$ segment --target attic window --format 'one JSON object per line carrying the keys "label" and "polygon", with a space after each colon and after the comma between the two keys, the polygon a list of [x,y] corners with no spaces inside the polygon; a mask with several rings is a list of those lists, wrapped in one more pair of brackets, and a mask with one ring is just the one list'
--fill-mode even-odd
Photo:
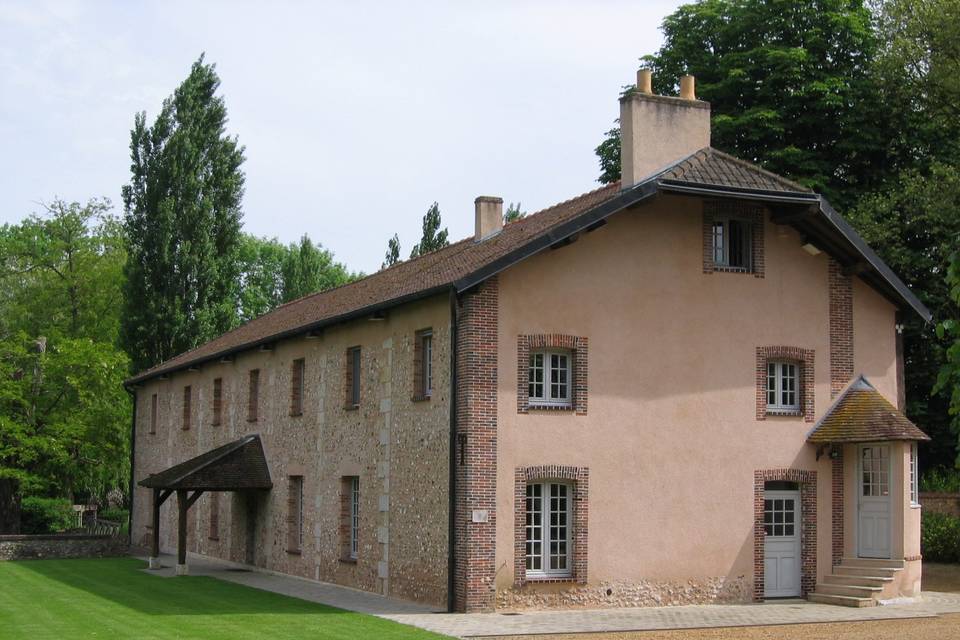
{"label": "attic window", "polygon": [[713,220],[712,237],[713,259],[715,267],[732,270],[751,271],[751,229],[752,225],[749,221],[727,217]]}
{"label": "attic window", "polygon": [[759,204],[743,201],[704,201],[703,206],[703,273],[722,272],[749,273],[757,277],[764,277],[764,251],[763,230],[764,210]]}

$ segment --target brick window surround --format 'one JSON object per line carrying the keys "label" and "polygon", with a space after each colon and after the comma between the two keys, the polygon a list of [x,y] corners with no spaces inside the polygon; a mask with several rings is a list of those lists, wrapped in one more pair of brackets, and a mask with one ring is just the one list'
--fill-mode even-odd
{"label": "brick window surround", "polygon": [[305,358],[294,359],[291,365],[291,383],[290,406],[290,416],[300,416],[303,414],[305,375]]}
{"label": "brick window surround", "polygon": [[191,426],[191,413],[192,395],[191,386],[188,385],[183,388],[183,398],[182,407],[183,411],[182,424],[182,430],[189,430]]}
{"label": "brick window surround", "polygon": [[149,434],[156,434],[156,430],[158,418],[158,394],[154,393],[151,397],[151,409],[149,425]]}
{"label": "brick window surround", "polygon": [[[518,413],[525,414],[532,410],[574,411],[578,415],[587,415],[588,381],[588,341],[587,337],[559,334],[518,335],[518,356],[517,393]],[[573,384],[572,393],[572,406],[531,404],[529,397],[529,362],[530,354],[540,349],[562,349],[571,351]]]}
{"label": "brick window surround", "polygon": [[[802,416],[806,422],[814,422],[814,410],[815,388],[814,384],[815,364],[815,350],[789,346],[764,346],[756,348],[756,420],[764,420],[769,416]],[[798,381],[798,387],[800,411],[796,412],[767,412],[767,365],[770,360],[796,362],[799,368]]]}
{"label": "brick window surround", "polygon": [[362,352],[360,346],[355,346],[347,349],[345,358],[344,379],[345,383],[344,390],[345,394],[344,401],[344,409],[349,411],[359,409],[360,400],[362,391],[360,377],[362,369]]}
{"label": "brick window surround", "polygon": [[413,391],[411,399],[416,402],[430,400],[431,396],[426,391],[424,381],[424,341],[425,337],[434,335],[431,328],[416,331],[414,335],[413,362]]}
{"label": "brick window surround", "polygon": [[764,544],[765,540],[764,509],[765,483],[769,481],[784,481],[795,482],[800,485],[801,505],[801,595],[805,597],[813,591],[816,582],[817,562],[817,472],[794,469],[773,469],[771,470],[755,470],[754,475],[754,580],[753,599],[758,602],[764,600]]}
{"label": "brick window surround", "polygon": [[248,394],[247,418],[248,422],[255,422],[258,420],[259,398],[259,369],[254,369],[249,371]]}
{"label": "brick window surround", "polygon": [[[556,465],[524,467],[515,469],[514,520],[515,549],[514,554],[514,585],[519,586],[528,583],[559,582],[573,582],[583,584],[587,583],[587,567],[589,495],[589,468]],[[573,531],[572,536],[572,571],[570,577],[554,578],[526,578],[525,565],[526,485],[531,482],[555,481],[558,480],[570,481],[572,490]]]}
{"label": "brick window surround", "polygon": [[212,418],[211,423],[213,426],[217,426],[221,425],[223,409],[222,378],[217,378],[213,380],[212,403]]}
{"label": "brick window surround", "polygon": [[[764,239],[764,209],[760,204],[739,200],[708,200],[703,202],[703,220],[702,224],[703,244],[703,273],[724,272],[751,274],[758,278],[763,278],[765,274]],[[751,222],[751,267],[749,271],[716,265],[713,256],[713,224],[716,219],[728,217]]]}

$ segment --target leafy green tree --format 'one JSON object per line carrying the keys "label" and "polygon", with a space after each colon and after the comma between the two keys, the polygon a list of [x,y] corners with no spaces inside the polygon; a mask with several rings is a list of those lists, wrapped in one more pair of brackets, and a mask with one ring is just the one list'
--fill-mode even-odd
{"label": "leafy green tree", "polygon": [[84,205],[56,200],[45,206],[45,216],[32,215],[19,224],[0,227],[0,297],[0,335],[20,328],[31,335],[82,337],[113,343],[117,341],[125,256],[121,222],[110,213],[110,200],[94,199]]}
{"label": "leafy green tree", "polygon": [[299,243],[290,245],[282,264],[283,286],[283,301],[287,302],[306,295],[346,284],[358,276],[350,273],[343,264],[334,261],[332,253],[311,241],[308,235],[304,234]]}
{"label": "leafy green tree", "polygon": [[101,496],[111,489],[127,490],[130,401],[121,384],[130,363],[118,344],[124,258],[122,226],[110,213],[106,200],[93,200],[86,205],[57,201],[46,207],[45,216],[31,216],[19,224],[0,227],[0,346],[0,531],[16,531],[19,520],[19,497],[37,494],[65,497]]}
{"label": "leafy green tree", "polygon": [[[863,191],[879,184],[895,169],[882,139],[890,130],[883,106],[875,103],[876,89],[870,81],[870,65],[877,48],[869,11],[860,0],[819,0],[799,3],[785,0],[704,0],[682,6],[662,22],[665,43],[658,52],[643,59],[654,71],[654,89],[663,94],[674,93],[680,76],[690,73],[696,76],[698,97],[712,103],[712,146],[794,179],[826,195],[841,206],[849,203],[847,196],[851,187]],[[612,129],[597,150],[602,170],[601,182],[611,182],[619,177],[619,129]]]}
{"label": "leafy green tree", "polygon": [[[955,436],[960,440],[960,250],[955,250],[950,257],[950,265],[946,277],[952,309],[950,314],[937,327],[937,337],[948,342],[945,361],[939,373],[935,391],[949,401],[949,412],[952,417],[951,427]],[[957,448],[958,454],[953,462],[960,469],[960,441]],[[955,239],[955,247],[960,247],[960,234]]]}
{"label": "leafy green tree", "polygon": [[283,303],[283,264],[289,249],[276,239],[261,238],[248,234],[242,234],[240,244],[240,291],[239,314],[241,321],[246,322],[271,310]]}
{"label": "leafy green tree", "polygon": [[[957,310],[950,304],[948,284],[943,278],[950,266],[950,256],[956,250],[960,229],[960,170],[956,166],[936,164],[928,171],[911,170],[905,172],[885,190],[863,198],[849,214],[850,220],[871,246],[877,250],[889,266],[904,280],[931,311],[936,321],[954,317]],[[934,439],[924,452],[923,462],[925,467],[952,463],[955,456],[954,438],[950,435],[947,397],[932,393],[940,370],[945,360],[948,343],[940,338],[913,313],[905,313],[904,318],[905,380],[908,415]]]}
{"label": "leafy green tree", "polygon": [[387,268],[399,262],[400,246],[398,235],[394,233],[394,236],[388,240],[388,249],[385,255],[385,259],[381,267],[383,269]]}
{"label": "leafy green tree", "polygon": [[245,155],[236,138],[226,135],[227,112],[224,99],[216,95],[220,82],[214,65],[205,63],[202,55],[185,80],[165,102],[152,126],[147,127],[145,113],[137,114],[131,136],[131,182],[123,188],[128,256],[122,332],[123,343],[135,369],[142,370],[189,349],[233,327],[237,323],[241,210],[244,176],[240,168]]}
{"label": "leafy green tree", "polygon": [[877,29],[882,46],[875,65],[878,100],[885,109],[897,112],[907,124],[907,135],[892,135],[892,141],[921,166],[936,161],[960,164],[960,4],[954,0],[887,0],[877,3]]}
{"label": "leafy green tree", "polygon": [[411,258],[417,257],[444,247],[448,245],[448,231],[445,227],[441,230],[441,216],[437,202],[434,202],[423,217],[422,230],[422,236],[420,242],[415,245],[411,253]]}
{"label": "leafy green tree", "polygon": [[510,203],[503,217],[504,224],[525,218],[528,212],[521,210],[521,202],[515,203]]}

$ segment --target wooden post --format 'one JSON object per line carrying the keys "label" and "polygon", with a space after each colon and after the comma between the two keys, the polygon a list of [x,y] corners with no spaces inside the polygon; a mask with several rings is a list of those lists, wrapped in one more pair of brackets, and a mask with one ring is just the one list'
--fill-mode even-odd
{"label": "wooden post", "polygon": [[149,569],[160,569],[159,554],[159,544],[160,536],[159,532],[160,522],[160,509],[162,502],[160,488],[153,488],[152,516],[152,533],[151,550],[149,562]]}
{"label": "wooden post", "polygon": [[187,532],[187,512],[189,507],[188,500],[187,491],[183,489],[177,489],[178,517],[178,529],[177,560],[176,575],[187,575],[188,571],[186,561]]}

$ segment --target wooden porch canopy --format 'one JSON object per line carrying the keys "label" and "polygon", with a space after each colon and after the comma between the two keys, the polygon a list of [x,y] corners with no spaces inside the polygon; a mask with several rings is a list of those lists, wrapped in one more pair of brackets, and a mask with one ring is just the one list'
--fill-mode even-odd
{"label": "wooden porch canopy", "polygon": [[890,441],[923,441],[931,439],[872,386],[862,374],[851,383],[814,427],[808,436],[808,442],[822,447],[833,444]]}
{"label": "wooden porch canopy", "polygon": [[259,434],[253,434],[216,448],[141,480],[138,484],[153,490],[153,533],[151,551],[151,560],[159,558],[159,540],[160,506],[176,491],[178,504],[178,573],[185,573],[186,553],[187,511],[204,492],[216,491],[269,490],[273,487]]}

